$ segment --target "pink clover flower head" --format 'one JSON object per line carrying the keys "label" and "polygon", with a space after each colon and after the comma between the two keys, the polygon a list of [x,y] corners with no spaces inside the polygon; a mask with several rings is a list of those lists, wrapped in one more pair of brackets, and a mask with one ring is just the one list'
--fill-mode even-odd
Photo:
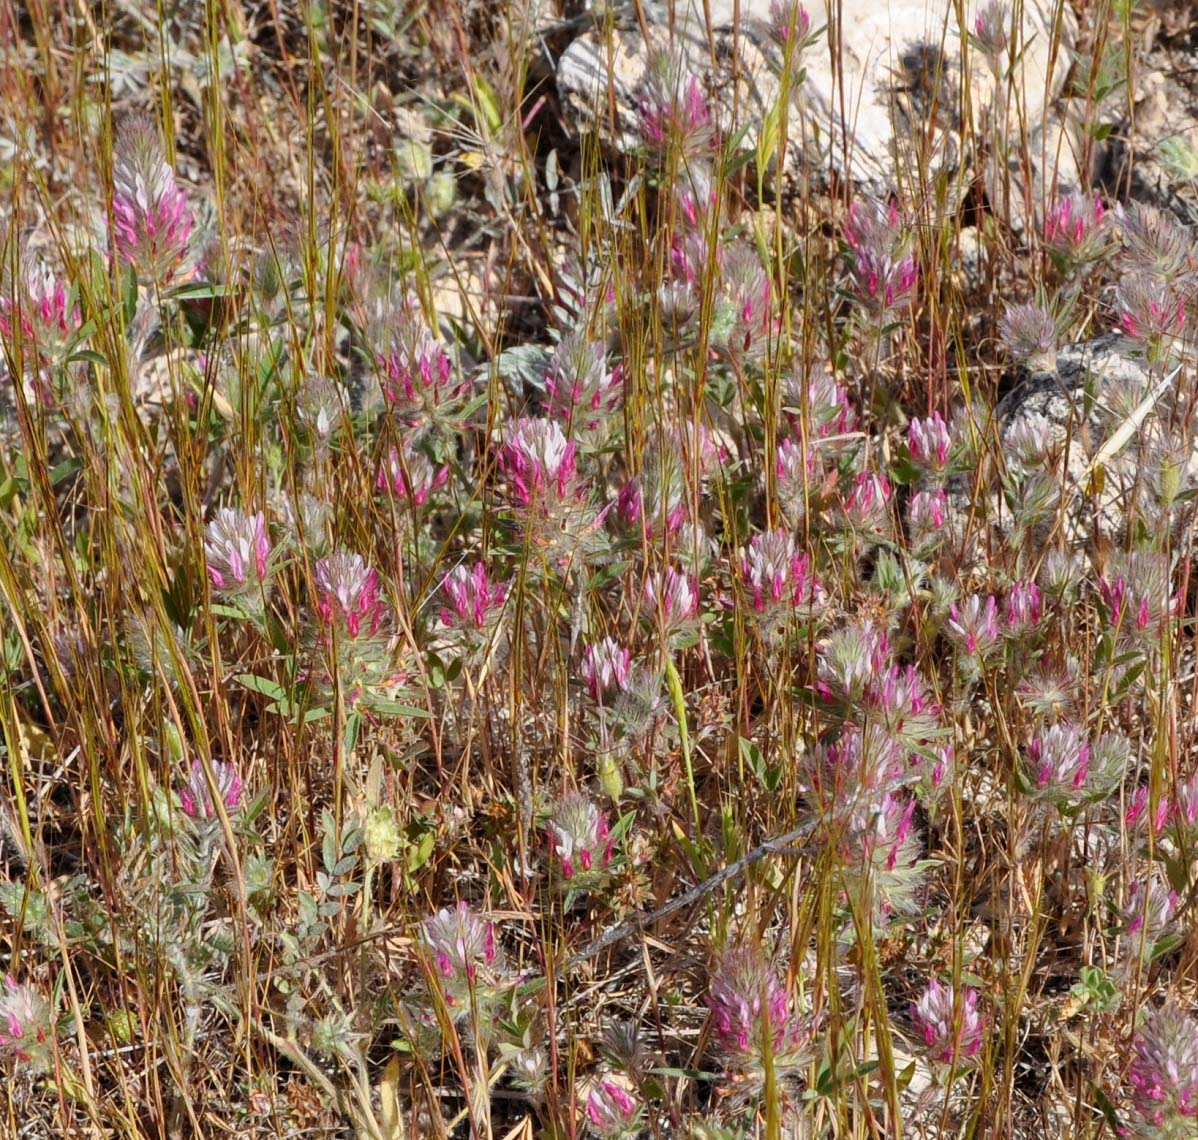
{"label": "pink clover flower head", "polygon": [[983,657],[999,642],[999,631],[996,601],[992,595],[983,599],[980,595],[970,595],[959,605],[955,603],[951,606],[946,631],[950,637],[964,653],[971,657]]}
{"label": "pink clover flower head", "polygon": [[574,792],[561,796],[547,825],[549,846],[560,867],[562,879],[577,885],[585,885],[606,869],[611,860],[614,842],[606,817],[593,802],[581,793]]}
{"label": "pink clover flower head", "polygon": [[811,18],[806,8],[795,0],[770,0],[770,33],[775,42],[784,47],[796,46],[800,49],[809,41]]}
{"label": "pink clover flower head", "polygon": [[1120,327],[1129,337],[1143,342],[1150,348],[1159,347],[1182,335],[1186,321],[1185,294],[1170,282],[1142,273],[1124,276],[1115,287],[1115,307],[1118,313]]}
{"label": "pink clover flower head", "polygon": [[1128,887],[1127,900],[1121,912],[1124,933],[1141,944],[1145,958],[1150,956],[1156,943],[1167,933],[1179,901],[1178,893],[1169,887],[1157,874],[1152,874],[1149,878],[1136,880]]}
{"label": "pink clover flower head", "polygon": [[117,255],[143,275],[163,285],[179,274],[189,257],[189,242],[194,223],[194,217],[185,193],[176,180],[175,172],[166,161],[157,130],[149,119],[138,118],[126,125],[117,139],[113,175],[113,244]]}
{"label": "pink clover flower head", "polygon": [[317,610],[326,625],[339,627],[352,638],[377,633],[383,623],[387,605],[382,599],[378,573],[356,553],[340,551],[316,562],[315,579],[317,594]]}
{"label": "pink clover flower head", "polygon": [[462,901],[454,908],[444,908],[424,921],[422,932],[423,946],[434,968],[446,1004],[460,1014],[468,1013],[472,991],[477,997],[486,998],[503,971],[503,957],[496,943],[493,923],[473,911],[467,902]]}
{"label": "pink clover flower head", "polygon": [[892,200],[888,205],[855,203],[850,206],[848,220],[844,231],[846,239],[855,257],[853,270],[855,290],[874,310],[885,314],[907,307],[912,300],[918,279],[918,269],[913,255],[909,252],[910,234],[900,222],[897,203]]}
{"label": "pink clover flower head", "polygon": [[887,507],[892,495],[892,488],[885,474],[864,470],[855,477],[843,505],[845,521],[853,530],[871,532],[884,528],[887,520]]}
{"label": "pink clover flower head", "polygon": [[1010,9],[1006,0],[988,0],[976,13],[974,23],[974,37],[977,45],[991,62],[996,62],[1007,51],[1010,40]]}
{"label": "pink clover flower head", "polygon": [[1091,767],[1091,746],[1081,729],[1069,722],[1058,722],[1045,729],[1029,745],[1027,773],[1031,795],[1036,799],[1066,805],[1078,800],[1086,790]]}
{"label": "pink clover flower head", "polygon": [[771,966],[758,948],[742,946],[727,951],[718,959],[710,977],[707,1001],[712,1017],[714,1036],[722,1050],[730,1056],[746,1061],[760,1063],[763,1059],[765,1032],[769,1031],[774,1056],[779,1059],[796,1051],[801,1045],[803,1036],[798,1020],[792,1015],[789,996]]}
{"label": "pink clover flower head", "polygon": [[864,696],[865,706],[877,716],[895,738],[913,746],[926,741],[938,732],[940,707],[930,696],[922,677],[914,665],[901,666],[892,662],[879,673],[875,673],[867,680]]}
{"label": "pink clover flower head", "polygon": [[591,1090],[587,1100],[585,1113],[592,1132],[603,1140],[616,1140],[638,1134],[640,1129],[641,1106],[631,1093],[620,1084],[612,1080],[604,1080]]}
{"label": "pink clover flower head", "polygon": [[[216,818],[218,814],[205,773],[203,763],[196,758],[191,767],[188,779],[179,792],[180,805],[184,813],[194,821],[204,821]],[[241,777],[235,765],[214,759],[211,763],[213,776],[222,802],[228,815],[235,814],[241,807],[243,786]]]}
{"label": "pink clover flower head", "polygon": [[516,506],[527,509],[550,496],[560,500],[573,494],[576,471],[576,443],[567,438],[560,424],[553,419],[526,417],[516,421],[509,430],[499,456],[499,466],[509,482],[509,493]]}
{"label": "pink clover flower head", "polygon": [[824,699],[845,703],[853,703],[861,700],[866,690],[891,664],[890,649],[886,631],[876,628],[869,620],[843,627],[830,634],[817,645],[817,667],[816,690]]}
{"label": "pink clover flower head", "polygon": [[54,368],[64,362],[68,348],[82,326],[82,314],[77,301],[73,300],[69,286],[43,265],[29,261],[23,280],[9,293],[0,296],[0,377],[3,373],[5,355],[18,362],[38,399],[47,404],[53,400],[52,372]]}
{"label": "pink clover flower head", "polygon": [[649,619],[659,621],[666,635],[671,637],[688,631],[694,627],[698,611],[699,600],[697,588],[688,576],[670,567],[663,574],[653,573],[646,578],[642,592],[642,601],[644,612]]}
{"label": "pink clover flower head", "polygon": [[1009,590],[1006,600],[1004,615],[1006,633],[1010,636],[1017,636],[1039,625],[1043,614],[1042,596],[1038,587],[1034,581],[1016,581]]}
{"label": "pink clover flower head", "polygon": [[823,591],[811,570],[808,556],[798,550],[793,536],[785,530],[773,529],[753,537],[742,563],[742,577],[755,611],[760,614],[770,610],[800,608],[810,611],[822,602]]}
{"label": "pink clover flower head", "polygon": [[1150,1012],[1133,1042],[1134,1059],[1129,1070],[1134,1112],[1145,1133],[1168,1140],[1193,1136],[1198,1125],[1198,1019],[1187,1015],[1174,1003]]}
{"label": "pink clover flower head", "polygon": [[412,444],[410,440],[405,440],[401,451],[393,447],[389,452],[386,462],[380,465],[376,477],[376,489],[410,501],[413,506],[421,507],[427,504],[433,494],[448,482],[449,470],[447,465],[436,466],[422,450]]}
{"label": "pink clover flower head", "polygon": [[7,975],[0,993],[0,1052],[8,1052],[22,1063],[32,1063],[41,1070],[48,1070],[52,1060],[48,1046],[54,1035],[53,1017],[49,1003],[28,983],[18,983],[12,975]]}
{"label": "pink clover flower head", "polygon": [[947,466],[952,442],[948,426],[938,411],[934,411],[931,416],[923,420],[912,418],[908,430],[908,448],[912,459],[916,464],[933,472],[940,472]]}
{"label": "pink clover flower head", "polygon": [[587,645],[584,650],[580,668],[580,674],[593,700],[601,704],[605,697],[625,691],[628,686],[631,673],[631,651],[611,637],[605,637],[601,641]]}
{"label": "pink clover flower head", "polygon": [[933,978],[919,1000],[911,1006],[911,1016],[927,1055],[933,1060],[947,1064],[959,1064],[978,1055],[983,1042],[984,1020],[977,1010],[977,992],[967,988],[961,991],[959,998],[951,985],[942,985]]}
{"label": "pink clover flower head", "polygon": [[214,589],[229,595],[260,593],[267,584],[271,550],[271,545],[266,529],[264,513],[260,512],[250,515],[236,508],[220,508],[207,525],[204,546],[207,571]]}
{"label": "pink clover flower head", "polygon": [[942,541],[944,537],[942,533],[948,514],[948,506],[947,495],[943,488],[917,491],[910,499],[907,512],[908,526],[913,548],[917,551],[930,548]]}
{"label": "pink clover flower head", "polygon": [[393,316],[388,344],[375,355],[384,397],[401,420],[410,426],[416,426],[444,411],[448,405],[460,399],[468,388],[467,381],[453,382],[453,361],[424,316],[419,297],[409,292]]}
{"label": "pink clover flower head", "polygon": [[674,151],[680,157],[697,158],[713,151],[716,135],[710,105],[699,81],[693,74],[683,77],[677,64],[668,53],[662,52],[651,58],[638,98],[639,122],[642,142],[651,155],[661,160]]}
{"label": "pink clover flower head", "polygon": [[1066,196],[1058,198],[1048,210],[1044,230],[1046,246],[1057,261],[1063,263],[1082,263],[1092,260],[1102,252],[1105,246],[1105,209],[1099,196],[1089,197],[1077,189]]}
{"label": "pink clover flower head", "polygon": [[555,349],[544,376],[546,415],[562,424],[567,434],[594,433],[603,428],[622,405],[624,384],[622,367],[609,368],[606,347],[601,341],[587,336],[584,330],[576,329],[565,336]]}
{"label": "pink clover flower head", "polygon": [[1056,320],[1046,305],[1033,302],[1014,304],[1007,304],[999,325],[999,336],[1005,348],[1013,360],[1034,370],[1050,371],[1055,367],[1058,332]]}
{"label": "pink clover flower head", "polygon": [[441,582],[441,591],[448,603],[440,609],[440,617],[443,624],[452,628],[468,628],[479,630],[489,627],[502,608],[506,597],[506,584],[490,582],[486,565],[480,561],[472,567],[460,564],[452,569]]}

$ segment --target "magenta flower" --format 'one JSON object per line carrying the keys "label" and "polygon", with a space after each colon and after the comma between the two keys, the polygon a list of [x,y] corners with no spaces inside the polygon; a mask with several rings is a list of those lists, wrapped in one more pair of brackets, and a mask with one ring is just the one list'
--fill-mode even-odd
{"label": "magenta flower", "polygon": [[165,160],[156,127],[147,119],[136,119],[123,130],[117,140],[113,176],[113,244],[118,256],[133,266],[139,273],[162,285],[178,274],[188,259],[190,237],[194,223],[192,211],[172,169]]}
{"label": "magenta flower", "polygon": [[[218,814],[205,773],[203,763],[197,759],[192,764],[187,782],[179,791],[180,806],[186,815],[196,821],[206,821],[216,818]],[[233,814],[241,807],[242,781],[235,765],[213,759],[211,766],[217,789],[227,813]]]}
{"label": "magenta flower", "polygon": [[461,563],[448,573],[442,581],[441,590],[448,603],[440,609],[440,618],[443,624],[452,628],[482,630],[491,626],[502,609],[506,596],[506,585],[502,583],[491,583],[485,563],[478,562],[471,569]]}
{"label": "magenta flower", "polygon": [[1133,1045],[1135,1056],[1129,1071],[1137,1130],[1140,1134],[1164,1140],[1189,1140],[1198,1128],[1198,1020],[1183,1013],[1176,1005],[1171,1004],[1149,1012],[1143,1027],[1136,1035]]}
{"label": "magenta flower", "polygon": [[1028,580],[1014,583],[1007,595],[1004,614],[1005,630],[1008,636],[1017,637],[1039,625],[1043,613],[1042,598],[1038,587],[1034,581]]}
{"label": "magenta flower", "polygon": [[1108,733],[1091,743],[1080,728],[1067,722],[1059,722],[1043,730],[1031,743],[1023,771],[1032,798],[1067,808],[1109,792],[1124,776],[1130,755],[1130,743],[1121,734]]}
{"label": "magenta flower", "polygon": [[999,632],[996,601],[993,596],[970,595],[959,605],[954,603],[951,607],[946,632],[965,654],[971,657],[984,657],[999,641]]}
{"label": "magenta flower", "polygon": [[624,691],[628,685],[631,672],[631,651],[609,636],[585,647],[580,667],[580,675],[585,683],[592,698],[598,703],[602,703],[605,697]]}
{"label": "magenta flower", "polygon": [[881,677],[890,664],[890,648],[885,630],[876,628],[871,622],[866,621],[836,630],[817,645],[817,670],[816,691],[826,700],[852,704],[861,700],[866,689]]}
{"label": "magenta flower", "polygon": [[958,998],[951,984],[943,986],[933,978],[922,997],[911,1006],[911,1015],[925,1050],[931,1059],[947,1064],[959,1064],[977,1055],[983,1043],[984,1020],[977,1011],[977,992],[970,989],[964,989]]}
{"label": "magenta flower", "polygon": [[444,1000],[457,1017],[470,1012],[472,995],[480,1005],[495,996],[501,986],[505,963],[495,938],[494,925],[473,911],[463,900],[453,909],[445,908],[425,920],[421,933],[423,947],[432,963]]}
{"label": "magenta flower", "polygon": [[923,420],[912,418],[908,430],[908,449],[912,459],[917,465],[937,474],[947,466],[952,442],[948,427],[937,410],[931,416]]}
{"label": "magenta flower", "polygon": [[28,984],[16,982],[12,975],[7,975],[0,993],[0,1051],[6,1051],[23,1063],[31,1064],[40,1071],[49,1071],[52,1061],[50,1043],[54,1037],[53,1015],[49,1003]]}
{"label": "magenta flower", "polygon": [[592,801],[580,793],[572,792],[560,798],[548,822],[547,830],[550,849],[559,864],[562,878],[574,886],[587,887],[593,884],[606,869],[611,859],[614,842],[605,816]]}
{"label": "magenta flower", "polygon": [[806,610],[806,617],[823,602],[823,591],[810,568],[810,561],[806,554],[798,550],[794,539],[786,530],[774,529],[753,537],[742,563],[742,577],[755,611],[759,614],[768,613],[784,617],[792,610]]}
{"label": "magenta flower", "polygon": [[669,640],[690,632],[696,627],[699,601],[697,587],[687,575],[670,567],[663,574],[655,573],[647,576],[642,593],[643,612],[647,618],[658,623],[663,635]]}
{"label": "magenta flower", "polygon": [[628,1090],[613,1080],[604,1080],[589,1093],[585,1111],[587,1120],[593,1133],[603,1140],[617,1140],[638,1134],[640,1129],[641,1106]]}
{"label": "magenta flower", "polygon": [[337,627],[351,638],[378,633],[386,615],[386,603],[382,600],[378,574],[357,553],[337,552],[316,562],[315,579],[318,597],[317,610],[326,625]]}
{"label": "magenta flower", "polygon": [[882,316],[907,307],[913,298],[919,274],[915,260],[909,250],[910,234],[900,223],[896,202],[888,205],[854,203],[850,208],[845,237],[854,255],[854,283],[857,294]]}
{"label": "magenta flower", "polygon": [[1169,887],[1158,875],[1154,874],[1147,879],[1135,880],[1128,888],[1127,900],[1121,913],[1124,934],[1141,947],[1144,958],[1150,957],[1157,942],[1166,935],[1179,901],[1178,893]]}
{"label": "magenta flower", "polygon": [[587,337],[583,331],[577,330],[566,335],[556,348],[550,360],[544,377],[546,415],[560,423],[568,434],[575,437],[584,433],[596,433],[607,424],[622,404],[624,383],[622,367],[609,368],[606,347],[601,341]]}
{"label": "magenta flower", "polygon": [[11,358],[19,367],[39,400],[50,404],[54,395],[53,374],[65,362],[67,351],[82,325],[82,314],[66,283],[41,266],[30,263],[22,282],[10,295],[0,296],[0,375],[3,371],[5,357]]}
{"label": "magenta flower", "polygon": [[1076,190],[1067,196],[1056,200],[1048,211],[1045,221],[1045,242],[1051,255],[1062,265],[1083,263],[1092,260],[1102,253],[1106,243],[1105,211],[1100,198],[1087,196]]}
{"label": "magenta flower", "polygon": [[389,340],[386,348],[375,354],[384,396],[402,422],[413,428],[445,414],[447,407],[457,402],[468,389],[468,382],[453,380],[453,363],[448,353],[437,339],[423,314],[419,299],[414,293],[409,293],[393,316]]}
{"label": "magenta flower", "polygon": [[660,161],[673,152],[681,158],[699,158],[712,152],[716,136],[709,103],[697,78],[691,74],[684,79],[669,54],[661,53],[651,60],[638,100],[641,139],[646,149]]}
{"label": "magenta flower", "polygon": [[887,520],[887,506],[893,492],[886,475],[865,470],[855,477],[848,493],[844,499],[842,507],[846,524],[855,531],[873,532],[885,527]]}
{"label": "magenta flower", "polygon": [[1144,274],[1135,274],[1121,278],[1115,290],[1115,307],[1118,313],[1120,326],[1128,336],[1145,344],[1150,352],[1158,350],[1182,334],[1186,319],[1184,294],[1169,282]]}
{"label": "magenta flower", "polygon": [[1010,40],[1010,10],[1006,0],[989,0],[976,13],[974,23],[974,35],[977,45],[991,62],[993,67],[1007,50]]}
{"label": "magenta flower", "polygon": [[783,1066],[792,1063],[805,1041],[805,1033],[791,1011],[789,995],[760,951],[756,947],[742,946],[725,952],[717,961],[710,978],[707,1003],[711,1011],[714,1037],[720,1048],[733,1059],[753,1067],[763,1065],[766,1040],[770,1042],[775,1064]]}
{"label": "magenta flower", "polygon": [[240,596],[252,600],[261,597],[269,584],[268,577],[271,549],[262,511],[250,516],[237,508],[220,508],[206,527],[204,549],[207,571],[214,589],[228,596]]}
{"label": "magenta flower", "polygon": [[526,417],[518,420],[509,428],[499,459],[499,467],[508,480],[510,496],[515,505],[528,510],[538,504],[574,497],[576,491],[576,444],[566,437],[559,423],[552,419]]}
{"label": "magenta flower", "polygon": [[934,547],[944,540],[943,530],[948,514],[947,496],[942,487],[929,491],[919,491],[911,497],[907,509],[908,527],[911,538],[912,547],[916,552]]}
{"label": "magenta flower", "polygon": [[[770,0],[770,33],[775,42],[784,47],[797,46],[801,48],[808,40],[810,32],[811,18],[806,8],[795,0]],[[792,56],[792,66],[796,57]]]}
{"label": "magenta flower", "polygon": [[436,466],[423,451],[412,445],[410,440],[405,439],[402,452],[393,447],[389,452],[386,462],[380,465],[376,477],[376,490],[392,493],[397,497],[407,499],[416,507],[424,506],[435,492],[448,482],[449,470],[447,465]]}

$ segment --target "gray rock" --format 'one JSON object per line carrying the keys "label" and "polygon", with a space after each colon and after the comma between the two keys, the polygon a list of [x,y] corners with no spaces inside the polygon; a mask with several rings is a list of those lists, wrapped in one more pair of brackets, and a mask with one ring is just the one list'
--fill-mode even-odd
{"label": "gray rock", "polygon": [[[989,483],[992,517],[1008,535],[1019,528],[1019,514],[1024,513],[1023,538],[1036,544],[1076,546],[1094,539],[1121,544],[1129,538],[1129,529],[1176,525],[1190,500],[1177,497],[1198,488],[1198,450],[1182,415],[1185,399],[1178,389],[1194,362],[1151,367],[1128,337],[1113,333],[1060,350],[1055,371],[1028,373],[999,403],[995,410],[999,446]],[[949,491],[958,512],[969,490],[960,482]],[[1029,526],[1038,505],[1046,517]]]}

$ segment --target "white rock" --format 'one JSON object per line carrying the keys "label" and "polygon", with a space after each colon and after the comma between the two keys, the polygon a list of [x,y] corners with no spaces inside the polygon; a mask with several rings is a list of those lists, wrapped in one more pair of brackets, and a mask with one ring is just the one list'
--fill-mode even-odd
{"label": "white rock", "polygon": [[[972,45],[961,49],[974,25],[979,0],[966,0],[964,36],[954,0],[815,0],[809,6],[813,27],[827,26],[826,33],[803,53],[804,79],[788,116],[788,173],[795,176],[803,166],[851,180],[880,195],[901,187],[930,187],[937,175],[959,169],[963,143],[984,123],[1017,136],[1020,122],[1037,131],[1064,79],[1074,27],[1066,20],[1055,31],[1050,0],[1024,0],[1017,64],[1010,81],[999,84],[982,54]],[[672,30],[666,5],[647,4],[648,43],[637,25],[583,35],[564,52],[558,64],[558,86],[582,127],[595,130],[623,151],[637,146],[637,95],[651,55],[661,52],[701,80],[715,104],[715,115],[725,136],[746,125],[743,147],[755,148],[758,130],[780,98],[781,53],[770,35],[770,0],[740,0],[738,26],[733,0],[710,0],[711,25],[706,25],[702,0],[677,3]],[[969,100],[962,99],[962,72],[968,75]]]}

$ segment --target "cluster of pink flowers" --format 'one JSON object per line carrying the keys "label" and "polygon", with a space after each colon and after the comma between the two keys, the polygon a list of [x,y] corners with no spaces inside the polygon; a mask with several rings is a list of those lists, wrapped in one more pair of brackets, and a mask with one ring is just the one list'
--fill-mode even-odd
{"label": "cluster of pink flowers", "polygon": [[447,627],[480,630],[489,629],[503,607],[508,587],[503,583],[491,583],[486,564],[480,561],[470,568],[461,563],[448,573],[442,581],[441,590],[447,602],[440,610],[440,619]]}
{"label": "cluster of pink flowers", "polygon": [[563,425],[566,433],[573,438],[600,433],[609,423],[622,404],[624,381],[621,365],[609,369],[605,344],[575,330],[565,336],[554,351],[544,377],[546,393],[545,408],[547,416]]}
{"label": "cluster of pink flowers", "polygon": [[585,1111],[587,1121],[593,1133],[602,1140],[619,1140],[640,1134],[641,1106],[635,1097],[622,1085],[612,1080],[602,1080],[588,1095]]}
{"label": "cluster of pink flowers", "polygon": [[716,135],[709,102],[697,78],[691,74],[684,78],[668,55],[664,53],[651,60],[638,100],[641,138],[648,152],[663,162],[669,156],[693,159],[710,154],[714,146]]}
{"label": "cluster of pink flowers", "polygon": [[1150,358],[1154,358],[1183,333],[1186,321],[1186,295],[1173,284],[1157,277],[1141,273],[1122,277],[1115,288],[1115,304],[1120,326],[1128,336],[1144,344]]}
{"label": "cluster of pink flowers", "polygon": [[593,700],[601,704],[605,699],[626,689],[631,675],[632,662],[631,651],[611,637],[606,637],[599,641],[588,645],[584,649],[580,669],[580,674]]}
{"label": "cluster of pink flowers", "polygon": [[1076,190],[1068,195],[1057,199],[1048,210],[1045,220],[1044,233],[1046,248],[1062,269],[1092,261],[1105,251],[1107,243],[1107,228],[1105,224],[1105,211],[1101,198],[1088,196]]}
{"label": "cluster of pink flowers", "polygon": [[494,924],[473,911],[467,902],[462,901],[454,908],[444,908],[425,920],[422,931],[423,946],[433,965],[444,1000],[456,1016],[468,1015],[473,1001],[480,1007],[497,994],[502,982],[505,964],[495,938]]}
{"label": "cluster of pink flowers", "polygon": [[897,204],[893,199],[888,205],[853,203],[844,232],[854,257],[854,284],[859,297],[869,305],[878,319],[884,319],[907,307],[913,299],[918,278],[917,264],[909,248],[911,239],[908,231],[900,222]]}
{"label": "cluster of pink flowers", "polygon": [[980,1052],[984,1038],[985,1023],[977,1008],[977,991],[964,989],[958,994],[951,985],[944,985],[933,979],[917,1002],[912,1005],[910,1012],[925,1051],[931,1059],[945,1064],[958,1065],[974,1057]]}
{"label": "cluster of pink flowers", "polygon": [[663,574],[653,573],[646,578],[642,592],[642,611],[645,617],[657,624],[667,642],[692,632],[697,626],[699,598],[695,583],[685,574],[670,567]]}
{"label": "cluster of pink flowers", "polygon": [[391,447],[386,462],[381,464],[376,476],[376,489],[393,494],[398,498],[408,500],[414,507],[421,507],[427,504],[431,496],[448,482],[449,470],[447,465],[436,466],[425,452],[414,444],[410,439],[405,439],[401,451]]}
{"label": "cluster of pink flowers", "polygon": [[381,595],[380,581],[377,571],[368,565],[360,555],[350,552],[335,552],[315,564],[315,580],[317,591],[317,610],[324,623],[351,638],[372,637],[383,628],[388,612],[387,605]]}
{"label": "cluster of pink flowers", "polygon": [[1091,742],[1077,725],[1062,721],[1043,729],[1033,740],[1028,749],[1025,777],[1032,798],[1067,808],[1107,793],[1123,778],[1130,755],[1130,743],[1119,733],[1108,733]]}
{"label": "cluster of pink flowers", "polygon": [[742,578],[755,612],[760,615],[770,615],[786,619],[792,614],[808,620],[823,601],[823,589],[811,571],[809,557],[798,548],[794,538],[787,530],[773,529],[753,537],[742,561]]}
{"label": "cluster of pink flowers", "polygon": [[206,527],[204,549],[207,571],[214,589],[225,596],[241,598],[251,603],[261,600],[269,585],[271,545],[266,529],[264,513],[260,512],[250,515],[236,508],[220,508]]}
{"label": "cluster of pink flowers", "polygon": [[611,860],[614,843],[605,814],[582,793],[574,792],[560,797],[547,825],[549,847],[559,866],[562,879],[574,886],[587,887],[594,883],[599,875],[605,871]]}
{"label": "cluster of pink flowers", "polygon": [[1128,826],[1138,825],[1142,819],[1149,825],[1154,835],[1159,835],[1170,827],[1175,828],[1177,840],[1192,847],[1198,840],[1198,770],[1187,777],[1178,780],[1175,795],[1171,796],[1161,795],[1154,812],[1149,812],[1149,788],[1143,785],[1135,792],[1125,817]]}
{"label": "cluster of pink flowers", "polygon": [[1134,1039],[1133,1048],[1135,1056],[1129,1071],[1135,1115],[1133,1126],[1138,1134],[1161,1140],[1190,1140],[1198,1129],[1198,1020],[1182,1012],[1176,1005],[1170,1004],[1148,1013],[1145,1023]]}
{"label": "cluster of pink flowers", "polygon": [[384,396],[401,422],[410,427],[418,427],[442,417],[468,390],[468,382],[455,379],[452,359],[435,335],[423,314],[419,298],[410,292],[393,315],[387,347],[375,354]]}
{"label": "cluster of pink flowers", "polygon": [[67,351],[82,326],[82,312],[65,282],[43,267],[30,264],[20,285],[8,295],[0,296],[0,374],[3,370],[5,357],[11,358],[18,366],[37,398],[48,405],[54,398],[54,371],[64,363]]}
{"label": "cluster of pink flowers", "polygon": [[164,157],[157,130],[148,119],[135,119],[121,132],[117,141],[113,175],[113,245],[118,256],[161,287],[182,273],[189,258],[189,242],[194,223],[193,213],[172,169]]}
{"label": "cluster of pink flowers", "polygon": [[949,429],[939,412],[935,411],[927,419],[912,418],[908,427],[908,450],[913,461],[931,474],[940,474],[948,464],[952,443]]}
{"label": "cluster of pink flowers", "polygon": [[1000,634],[996,599],[992,596],[970,595],[959,604],[954,603],[950,608],[946,632],[968,659],[983,659],[999,642]]}
{"label": "cluster of pink flowers", "polygon": [[[193,820],[200,822],[215,819],[218,814],[203,764],[198,758],[192,764],[187,781],[179,792],[180,805],[184,813]],[[241,807],[242,779],[235,765],[214,759],[211,763],[212,773],[220,799],[227,813],[233,814]]]}
{"label": "cluster of pink flowers", "polygon": [[53,1017],[49,1004],[31,985],[17,982],[11,975],[7,975],[0,993],[0,1050],[7,1051],[19,1061],[33,1066],[40,1071],[49,1071],[52,1062],[51,1045],[54,1035]]}
{"label": "cluster of pink flowers", "polygon": [[752,1071],[763,1064],[767,1039],[776,1067],[786,1067],[803,1050],[807,1035],[801,1021],[792,1014],[789,995],[760,950],[746,945],[725,952],[717,961],[710,977],[707,1002],[712,1014],[712,1026],[717,1043],[728,1056]]}
{"label": "cluster of pink flowers", "polygon": [[576,460],[577,443],[567,438],[560,424],[552,419],[527,417],[518,420],[507,430],[498,465],[508,481],[509,495],[513,504],[524,510],[547,509],[564,500],[575,500],[578,494]]}

